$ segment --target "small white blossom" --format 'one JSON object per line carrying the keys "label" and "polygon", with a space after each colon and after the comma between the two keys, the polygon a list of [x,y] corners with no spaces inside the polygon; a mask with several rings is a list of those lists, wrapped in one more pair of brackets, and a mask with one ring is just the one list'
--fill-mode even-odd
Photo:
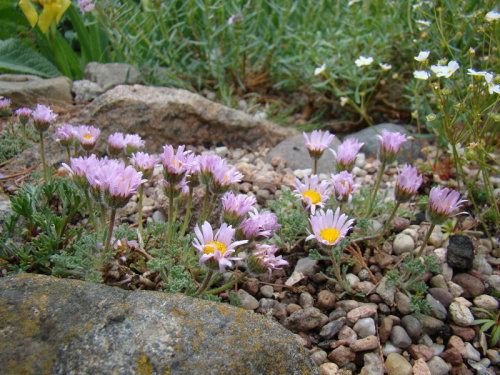
{"label": "small white blossom", "polygon": [[431,70],[435,73],[437,77],[443,77],[447,78],[451,76],[459,67],[459,65],[456,61],[452,60],[446,65],[433,65],[431,66]]}
{"label": "small white blossom", "polygon": [[473,76],[480,76],[484,77],[484,76],[489,73],[485,71],[476,71],[473,69],[469,68],[467,74]]}
{"label": "small white blossom", "polygon": [[428,58],[430,54],[430,51],[420,51],[418,56],[414,57],[415,60],[421,62],[425,62]]}
{"label": "small white blossom", "polygon": [[349,0],[348,5],[349,6],[351,6],[356,3],[360,2],[360,0]]}
{"label": "small white blossom", "polygon": [[341,97],[340,99],[340,103],[342,107],[346,105],[349,101],[349,98],[345,97]]}
{"label": "small white blossom", "polygon": [[500,85],[495,85],[493,80],[494,76],[494,75],[490,73],[486,73],[484,76],[489,94],[491,94],[495,93],[500,94]]}
{"label": "small white blossom", "polygon": [[383,63],[380,63],[379,65],[382,69],[382,70],[386,71],[391,69],[392,67],[392,65]]}
{"label": "small white blossom", "polygon": [[355,64],[359,67],[363,66],[367,66],[373,63],[373,59],[372,57],[368,57],[360,56],[359,58],[355,60]]}
{"label": "small white blossom", "polygon": [[417,28],[420,30],[422,30],[430,26],[431,24],[431,22],[430,21],[422,20],[416,20]]}
{"label": "small white blossom", "polygon": [[423,70],[417,70],[413,72],[414,78],[422,80],[427,80],[430,76],[430,75],[427,71]]}
{"label": "small white blossom", "polygon": [[315,69],[314,74],[316,76],[321,74],[326,70],[326,66],[324,63],[322,66]]}
{"label": "small white blossom", "polygon": [[490,11],[485,16],[485,20],[488,22],[492,22],[499,21],[500,19],[500,12]]}

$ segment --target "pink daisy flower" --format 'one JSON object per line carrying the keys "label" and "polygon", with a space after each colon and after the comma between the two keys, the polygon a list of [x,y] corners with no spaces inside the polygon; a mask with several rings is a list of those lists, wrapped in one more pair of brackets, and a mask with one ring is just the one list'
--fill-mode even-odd
{"label": "pink daisy flower", "polygon": [[337,151],[330,149],[334,155],[336,160],[336,168],[337,172],[346,171],[350,172],[354,166],[359,151],[364,144],[355,138],[349,138],[344,141],[338,146]]}
{"label": "pink daisy flower", "polygon": [[412,167],[405,165],[402,170],[403,171],[398,171],[398,177],[396,182],[395,193],[396,200],[401,203],[408,202],[417,192],[422,182],[422,175],[419,175],[416,167]]}
{"label": "pink daisy flower", "polygon": [[130,160],[130,164],[135,167],[138,171],[142,172],[144,178],[149,179],[154,171],[155,166],[159,163],[160,159],[159,157],[142,152],[137,152],[131,156]]}
{"label": "pink daisy flower", "polygon": [[269,211],[265,211],[259,214],[255,208],[254,211],[249,213],[250,217],[242,222],[239,229],[244,238],[248,239],[252,239],[260,236],[268,238],[275,232],[281,228],[281,227],[275,214]]}
{"label": "pink daisy flower", "polygon": [[137,172],[131,165],[123,168],[123,164],[113,163],[109,163],[103,167],[102,171],[106,173],[102,182],[101,188],[104,203],[110,208],[116,209],[125,206],[133,195],[136,193],[138,187],[148,180],[142,179],[142,172]]}
{"label": "pink daisy flower", "polygon": [[99,159],[93,154],[88,157],[70,158],[70,166],[62,162],[63,169],[64,168],[69,172],[76,184],[78,186],[83,189],[86,189],[90,186],[86,177],[88,171],[92,171],[98,168]]}
{"label": "pink daisy flower", "polygon": [[127,154],[129,154],[136,151],[145,146],[145,142],[139,135],[135,134],[127,134],[124,139],[125,145],[125,150]]}
{"label": "pink daisy flower", "polygon": [[54,122],[58,115],[53,112],[50,107],[41,104],[37,104],[35,108],[32,113],[32,117],[34,120],[34,126],[36,130],[40,132],[44,132],[48,130],[52,122]]}
{"label": "pink daisy flower", "polygon": [[288,261],[284,260],[281,256],[276,257],[275,254],[279,249],[274,245],[260,244],[255,245],[256,250],[252,253],[248,259],[248,263],[250,270],[254,273],[258,274],[262,274],[268,271],[270,276],[273,269],[282,269],[278,267],[288,265],[289,265]]}
{"label": "pink daisy flower", "polygon": [[332,175],[331,181],[336,199],[340,202],[350,204],[352,200],[352,193],[356,192],[361,184],[355,184],[354,180],[354,176],[350,173],[346,171],[343,171],[336,175]]}
{"label": "pink daisy flower", "polygon": [[236,247],[247,243],[247,240],[237,241],[232,242],[235,231],[233,228],[225,223],[223,223],[215,235],[209,222],[205,221],[201,227],[202,228],[196,227],[195,232],[196,237],[193,242],[193,246],[200,251],[201,255],[199,262],[200,267],[204,262],[210,268],[215,269],[218,265],[220,273],[225,272],[225,267],[229,267],[233,265],[230,261],[239,260],[242,258],[232,257],[229,256],[234,253]]}
{"label": "pink daisy flower", "polygon": [[460,200],[460,195],[457,191],[447,188],[435,187],[431,189],[429,196],[429,212],[431,220],[434,224],[440,225],[449,218],[458,215],[466,213],[464,212],[456,212],[459,210],[462,203],[466,202],[466,200]]}
{"label": "pink daisy flower", "polygon": [[210,182],[209,187],[214,194],[221,194],[226,192],[234,184],[240,182],[244,175],[237,171],[235,167],[229,168],[226,161],[222,160],[219,164],[214,167],[214,171],[212,173],[212,178]]}
{"label": "pink daisy flower", "polygon": [[223,160],[220,156],[216,155],[199,155],[197,158],[197,162],[199,166],[200,172],[200,182],[206,185],[210,183],[213,174],[216,168]]}
{"label": "pink daisy flower", "polygon": [[76,137],[75,134],[75,127],[70,124],[64,124],[56,130],[56,134],[58,137],[57,141],[63,146],[65,147],[69,147],[73,142]]}
{"label": "pink daisy flower", "polygon": [[319,211],[309,219],[313,233],[306,238],[306,242],[312,239],[316,239],[319,243],[330,247],[335,245],[341,241],[344,238],[354,222],[354,220],[348,220],[348,216],[344,214],[340,215],[340,208],[337,208],[334,215],[333,210],[330,209],[325,212],[321,210]]}
{"label": "pink daisy flower", "polygon": [[87,151],[91,151],[96,146],[97,140],[99,136],[101,131],[93,126],[88,126],[82,125],[75,128],[76,137],[80,143],[83,149]]}
{"label": "pink daisy flower", "polygon": [[175,153],[172,145],[166,145],[163,152],[160,156],[162,163],[164,167],[164,178],[171,184],[176,184],[180,182],[188,170],[190,165],[193,163],[194,156],[189,156],[190,152],[185,150],[185,145],[180,145]]}
{"label": "pink daisy flower", "polygon": [[25,125],[32,116],[32,110],[28,108],[24,107],[22,107],[15,110],[15,115],[19,117],[18,118],[21,124],[24,125]]}
{"label": "pink daisy flower", "polygon": [[330,145],[333,140],[335,136],[328,131],[314,130],[311,134],[310,139],[304,131],[303,134],[305,143],[311,157],[315,159],[319,159],[322,155],[325,149]]}
{"label": "pink daisy flower", "polygon": [[0,96],[0,113],[2,116],[6,116],[10,115],[11,111],[10,107],[11,103],[11,100]]}
{"label": "pink daisy flower", "polygon": [[327,199],[329,198],[330,191],[329,182],[325,181],[319,182],[319,176],[313,174],[310,179],[306,176],[303,184],[296,177],[294,188],[295,186],[294,194],[298,199],[302,200],[307,209],[309,209],[313,215],[318,207],[323,208]]}
{"label": "pink daisy flower", "polygon": [[126,145],[125,140],[123,133],[117,132],[108,136],[108,152],[112,155],[117,155],[124,149]]}
{"label": "pink daisy flower", "polygon": [[256,202],[255,197],[241,194],[236,195],[231,192],[227,192],[222,198],[223,217],[223,221],[231,225],[238,226],[244,218],[249,212],[253,207]]}
{"label": "pink daisy flower", "polygon": [[395,161],[400,151],[402,144],[406,141],[406,137],[402,134],[397,132],[390,132],[384,129],[381,136],[377,134],[377,137],[380,141],[380,160],[385,163],[389,164]]}

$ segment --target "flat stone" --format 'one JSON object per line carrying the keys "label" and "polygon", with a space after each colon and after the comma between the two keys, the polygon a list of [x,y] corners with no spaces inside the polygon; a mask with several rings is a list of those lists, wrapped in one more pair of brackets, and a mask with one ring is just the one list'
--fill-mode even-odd
{"label": "flat stone", "polygon": [[[319,374],[317,367],[292,333],[265,317],[225,304],[209,302],[180,295],[146,291],[126,291],[119,288],[80,281],[28,274],[0,278],[0,311],[3,332],[10,333],[0,339],[0,367],[3,373],[20,374],[108,374],[117,373],[125,375],[150,373],[191,374]],[[245,345],[240,345],[243,337]]]}
{"label": "flat stone", "polygon": [[355,323],[360,319],[373,316],[375,315],[377,311],[377,307],[374,305],[363,305],[352,310],[347,313],[347,318],[351,323]]}
{"label": "flat stone", "polygon": [[454,296],[448,290],[440,288],[429,288],[428,291],[434,298],[438,301],[446,308],[448,308],[450,304],[454,301]]}
{"label": "flat stone", "polygon": [[350,350],[351,349],[355,352],[359,352],[363,351],[372,350],[378,348],[378,340],[376,336],[368,336],[368,337],[361,339],[359,339],[352,344],[350,346]]}
{"label": "flat stone", "polygon": [[408,348],[412,343],[412,340],[404,328],[400,326],[393,326],[390,338],[392,343],[397,346],[404,349]]}
{"label": "flat stone", "polygon": [[29,75],[0,74],[0,95],[5,97],[11,100],[11,108],[16,109],[20,107],[26,107],[34,109],[36,104],[57,105],[62,105],[70,103],[73,99],[71,90],[72,86],[72,82],[69,78],[61,76],[62,77],[43,79],[37,76]]}
{"label": "flat stone", "polygon": [[412,375],[412,367],[410,363],[401,355],[396,353],[390,353],[385,362],[385,365],[388,375]]}
{"label": "flat stone", "polygon": [[296,134],[295,130],[285,128],[266,120],[256,118],[243,112],[210,101],[200,95],[181,89],[136,85],[130,86],[120,85],[102,94],[86,107],[74,121],[81,124],[91,124],[101,129],[103,137],[115,132],[121,132],[140,135],[146,142],[150,153],[161,152],[162,145],[169,144],[203,145],[208,146],[221,144],[231,148],[246,146],[254,148],[261,146],[270,147],[285,138]]}
{"label": "flat stone", "polygon": [[499,304],[497,300],[493,297],[489,295],[482,295],[475,297],[473,301],[475,306],[481,308],[488,310],[495,310],[498,308]]}
{"label": "flat stone", "polygon": [[429,303],[431,315],[438,319],[445,320],[446,320],[447,316],[447,311],[443,304],[436,299],[430,294],[427,294],[426,298],[428,305]]}
{"label": "flat stone", "polygon": [[452,302],[449,307],[449,312],[453,322],[459,326],[467,327],[473,324],[474,318],[469,308],[462,304],[456,302]]}
{"label": "flat stone", "polygon": [[337,375],[339,369],[338,365],[335,364],[330,362],[326,362],[328,363],[324,363],[319,367],[320,375]]}
{"label": "flat stone", "polygon": [[96,83],[88,80],[79,80],[73,82],[72,91],[75,97],[75,101],[80,102],[89,102],[93,100],[105,91]]}
{"label": "flat stone", "polygon": [[430,370],[432,375],[447,375],[451,369],[451,365],[450,365],[444,360],[440,357],[438,356],[434,356],[431,360],[427,362],[427,364]]}
{"label": "flat stone", "polygon": [[384,375],[384,364],[381,358],[378,354],[374,353],[365,353],[363,357],[364,361],[364,365],[361,370],[360,375]]}
{"label": "flat stone", "polygon": [[304,276],[309,277],[313,277],[317,271],[318,267],[318,260],[314,260],[309,258],[310,257],[303,257],[297,261],[294,271],[302,273]]}
{"label": "flat stone", "polygon": [[483,282],[476,277],[470,274],[466,273],[461,273],[453,276],[453,282],[461,286],[463,290],[462,296],[465,298],[473,298],[478,296],[484,293],[485,287]]}
{"label": "flat stone", "polygon": [[353,330],[357,333],[359,337],[363,338],[377,334],[376,333],[376,329],[374,320],[371,318],[364,318],[358,320],[353,327]]}
{"label": "flat stone", "polygon": [[328,310],[326,311],[333,309],[335,306],[336,299],[336,295],[333,293],[327,290],[322,290],[318,295],[317,307],[322,310]]}
{"label": "flat stone", "polygon": [[86,67],[83,75],[84,79],[88,80],[97,84],[105,91],[110,89],[119,85],[125,85],[142,84],[142,78],[136,68],[129,64],[123,63],[105,63],[89,62]]}
{"label": "flat stone", "polygon": [[388,284],[387,280],[388,279],[384,276],[379,282],[376,289],[376,293],[379,294],[386,304],[391,305],[393,305],[395,301],[395,297],[396,289],[395,287]]}
{"label": "flat stone", "polygon": [[419,360],[417,359],[422,359],[426,361],[430,360],[434,355],[434,350],[425,345],[411,345],[407,348],[409,353],[414,359]]}
{"label": "flat stone", "polygon": [[421,359],[416,360],[414,364],[413,365],[413,375],[432,375],[432,374],[427,364],[424,359],[420,358]]}
{"label": "flat stone", "polygon": [[450,326],[454,335],[456,335],[466,342],[470,342],[471,341],[476,337],[476,333],[474,329],[473,328],[463,327],[457,325],[450,322]]}
{"label": "flat stone", "polygon": [[321,330],[319,334],[323,339],[328,340],[332,339],[341,329],[345,324],[346,322],[346,317],[342,317],[338,319],[330,322],[324,325]]}
{"label": "flat stone", "polygon": [[422,333],[422,322],[418,319],[411,315],[407,315],[402,318],[401,323],[402,326],[406,331],[411,338],[412,338],[413,342],[417,342],[419,339]]}
{"label": "flat stone", "polygon": [[258,308],[259,308],[259,302],[256,298],[251,295],[246,291],[244,289],[240,289],[238,292],[238,298],[239,298],[242,305],[242,308],[246,310],[254,310]]}
{"label": "flat stone", "polygon": [[395,296],[395,300],[398,311],[403,315],[407,315],[411,313],[411,302],[410,297],[409,297],[404,293],[400,292],[396,292]]}
{"label": "flat stone", "polygon": [[453,366],[457,366],[463,363],[463,358],[458,349],[454,348],[450,348],[443,352],[440,356],[442,358]]}
{"label": "flat stone", "polygon": [[390,317],[385,317],[382,321],[382,322],[379,328],[379,336],[381,343],[385,343],[389,338],[392,330],[393,325],[393,321]]}
{"label": "flat stone", "polygon": [[342,367],[349,362],[354,361],[354,360],[356,356],[355,352],[349,348],[345,346],[341,345],[335,349],[328,355],[328,359],[333,362],[337,364],[338,366]]}
{"label": "flat stone", "polygon": [[287,318],[283,322],[283,324],[286,328],[295,332],[302,331],[308,331],[313,329],[319,326],[322,320],[322,315],[323,315],[319,309],[312,307],[307,308],[299,310],[293,313]]}

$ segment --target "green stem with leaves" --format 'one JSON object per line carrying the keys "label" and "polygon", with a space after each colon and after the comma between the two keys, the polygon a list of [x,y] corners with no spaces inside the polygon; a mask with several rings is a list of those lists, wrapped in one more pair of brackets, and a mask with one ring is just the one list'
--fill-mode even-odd
{"label": "green stem with leaves", "polygon": [[114,223],[116,215],[116,209],[112,208],[110,214],[109,226],[106,239],[105,246],[103,252],[101,256],[101,261],[104,261],[106,256],[107,256],[109,249],[112,235],[113,231]]}
{"label": "green stem with leaves", "polygon": [[209,269],[205,278],[203,282],[199,287],[197,291],[195,292],[193,296],[195,297],[199,295],[205,291],[208,287],[210,284],[210,282],[214,273],[214,271],[213,269]]}
{"label": "green stem with leaves", "polygon": [[174,187],[170,185],[169,190],[169,211],[168,224],[167,243],[171,243],[170,242],[172,238],[174,222],[174,193]]}
{"label": "green stem with leaves", "polygon": [[43,132],[39,132],[40,138],[40,155],[42,163],[42,167],[44,179],[47,183],[49,180],[49,178],[46,165],[45,156],[44,137]]}
{"label": "green stem with leaves", "polygon": [[376,239],[377,242],[384,234],[390,224],[394,218],[399,207],[401,203],[398,201],[396,201],[396,203],[392,212],[389,218],[384,224],[380,233]]}
{"label": "green stem with leaves", "polygon": [[184,222],[180,233],[181,238],[182,237],[183,237],[186,232],[187,228],[189,224],[191,212],[193,195],[193,188],[189,187],[189,192],[186,211]]}
{"label": "green stem with leaves", "polygon": [[142,213],[143,199],[143,185],[142,183],[139,187],[139,192],[138,190],[139,195],[138,208],[138,229],[142,239],[143,233],[143,226],[142,217],[143,211]]}
{"label": "green stem with leaves", "polygon": [[418,258],[422,255],[425,248],[432,233],[435,227],[435,225],[436,224],[432,223],[428,230],[428,231],[424,240],[420,248],[418,254],[417,252],[416,258]]}
{"label": "green stem with leaves", "polygon": [[241,281],[244,278],[249,275],[248,271],[243,272],[241,275],[229,282],[218,288],[210,290],[205,292],[207,294],[216,294],[224,291],[230,288]]}
{"label": "green stem with leaves", "polygon": [[376,182],[374,186],[374,189],[370,197],[367,214],[368,217],[372,214],[374,202],[375,202],[378,191],[382,180],[386,165],[386,162],[382,162],[382,164],[378,174]]}

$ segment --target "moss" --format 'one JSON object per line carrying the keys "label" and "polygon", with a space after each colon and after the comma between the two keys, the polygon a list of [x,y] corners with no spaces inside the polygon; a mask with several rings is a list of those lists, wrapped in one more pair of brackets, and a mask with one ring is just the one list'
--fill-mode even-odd
{"label": "moss", "polygon": [[139,375],[150,375],[155,373],[155,369],[153,365],[147,356],[147,355],[143,354],[139,356],[138,357],[136,361],[136,367]]}

